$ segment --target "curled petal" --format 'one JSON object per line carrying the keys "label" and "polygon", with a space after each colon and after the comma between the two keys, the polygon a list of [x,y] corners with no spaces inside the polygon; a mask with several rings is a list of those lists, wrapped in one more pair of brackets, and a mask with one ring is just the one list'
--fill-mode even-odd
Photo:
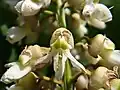
{"label": "curled petal", "polygon": [[105,22],[99,20],[95,18],[91,18],[88,20],[88,24],[100,29],[104,29],[106,27]]}
{"label": "curled petal", "polygon": [[8,84],[21,78],[27,74],[31,71],[31,67],[29,66],[24,67],[22,66],[18,63],[15,64],[17,65],[14,65],[7,70],[3,75],[1,78],[1,81],[7,84]]}
{"label": "curled petal", "polygon": [[73,66],[74,67],[81,70],[81,69],[86,73],[87,73],[85,67],[80,63],[71,55],[70,51],[66,51],[64,52],[65,56],[69,58]]}
{"label": "curled petal", "polygon": [[106,38],[104,42],[104,48],[110,50],[114,50],[115,48],[115,44],[108,38]]}
{"label": "curled petal", "polygon": [[25,36],[26,33],[24,29],[17,27],[11,27],[8,32],[6,39],[7,40],[12,44],[17,42],[24,38],[26,35]]}

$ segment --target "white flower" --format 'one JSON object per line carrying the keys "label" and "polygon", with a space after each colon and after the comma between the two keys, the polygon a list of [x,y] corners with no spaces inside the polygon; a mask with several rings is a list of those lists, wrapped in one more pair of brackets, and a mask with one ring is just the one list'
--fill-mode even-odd
{"label": "white flower", "polygon": [[[64,75],[65,63],[67,59],[68,58],[73,66],[74,67],[80,70],[82,69],[85,73],[86,72],[85,67],[80,63],[71,55],[70,50],[71,49],[74,47],[74,43],[72,33],[66,29],[64,28],[60,28],[56,30],[53,34],[50,42],[51,44],[51,48],[52,48],[51,52],[52,52],[51,56],[55,57],[54,58],[54,66],[55,76],[57,80],[62,79],[63,73]],[[54,54],[52,53],[54,52]]]}
{"label": "white flower", "polygon": [[36,88],[37,83],[37,79],[38,77],[32,72],[31,72],[22,78],[15,84],[9,87],[7,90],[32,90]]}
{"label": "white flower", "polygon": [[[37,46],[39,45],[35,45],[33,46],[29,46],[28,48],[26,47],[22,52],[19,57],[19,61],[18,62],[14,62],[6,65],[4,66],[10,67],[3,75],[1,78],[1,81],[7,84],[15,81],[20,79],[27,74],[32,70],[34,69],[35,65],[37,65],[36,62],[38,60],[38,58],[41,63],[38,64],[44,63],[44,58],[41,57],[44,57],[49,51],[49,49],[47,48]],[[44,67],[42,66],[40,67],[38,68],[40,68]]]}
{"label": "white flower", "polygon": [[7,40],[12,44],[19,41],[25,37],[26,35],[26,33],[24,29],[19,27],[11,27],[8,31],[6,38],[6,40]]}
{"label": "white flower", "polygon": [[45,7],[49,5],[51,1],[52,0],[39,0],[36,2],[32,0],[23,0],[19,1],[16,5],[15,8],[16,9],[18,13],[20,13],[24,16],[31,16],[37,14],[40,10],[41,7]]}
{"label": "white flower", "polygon": [[5,72],[1,78],[1,81],[7,84],[8,84],[21,78],[27,74],[31,71],[31,67],[29,66],[25,66],[25,67],[20,64],[21,63],[16,63],[16,64],[12,66]]}
{"label": "white flower", "polygon": [[89,24],[95,27],[100,29],[104,29],[106,27],[105,23],[111,21],[112,19],[112,15],[110,11],[104,4],[100,4],[96,3],[95,4],[91,2],[90,4],[85,5],[85,6],[82,13],[88,23]]}

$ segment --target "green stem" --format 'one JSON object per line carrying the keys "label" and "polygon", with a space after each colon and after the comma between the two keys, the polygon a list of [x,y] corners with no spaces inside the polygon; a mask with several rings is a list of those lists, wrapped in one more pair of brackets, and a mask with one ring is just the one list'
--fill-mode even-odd
{"label": "green stem", "polygon": [[69,60],[66,60],[65,68],[64,77],[64,90],[73,90],[73,86],[71,82],[72,76],[71,68],[71,64]]}
{"label": "green stem", "polygon": [[62,7],[62,1],[61,0],[57,0],[57,16],[56,16],[58,20],[59,26],[62,27],[66,27],[66,21],[65,16],[64,7]]}

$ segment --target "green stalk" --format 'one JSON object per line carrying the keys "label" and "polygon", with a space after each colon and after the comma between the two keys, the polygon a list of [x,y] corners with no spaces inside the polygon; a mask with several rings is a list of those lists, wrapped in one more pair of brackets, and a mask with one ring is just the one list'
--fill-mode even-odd
{"label": "green stalk", "polygon": [[64,77],[64,90],[73,90],[73,86],[71,81],[72,77],[71,66],[71,64],[69,60],[66,60],[65,68]]}
{"label": "green stalk", "polygon": [[64,7],[62,7],[62,1],[61,0],[57,0],[57,16],[56,16],[60,27],[66,27],[66,21],[65,16]]}

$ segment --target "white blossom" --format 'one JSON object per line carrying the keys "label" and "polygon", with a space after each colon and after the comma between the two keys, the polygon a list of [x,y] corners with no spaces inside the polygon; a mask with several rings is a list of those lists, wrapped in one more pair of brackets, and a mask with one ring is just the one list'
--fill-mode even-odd
{"label": "white blossom", "polygon": [[20,1],[16,4],[15,9],[16,9],[18,13],[20,13],[24,16],[31,16],[37,14],[40,10],[40,8],[48,6],[50,4],[51,0],[39,0],[36,2],[33,0],[22,0]]}
{"label": "white blossom", "polygon": [[72,33],[66,29],[64,28],[60,28],[56,30],[53,34],[51,40],[51,45],[52,51],[50,52],[54,52],[54,55],[50,54],[54,57],[54,66],[55,76],[57,80],[62,79],[62,77],[64,73],[65,67],[65,63],[67,59],[67,57],[70,61],[73,67],[74,67],[80,70],[83,70],[83,72],[86,72],[85,67],[80,63],[71,55],[70,50],[71,49],[74,47],[74,43]]}
{"label": "white blossom", "polygon": [[112,15],[110,11],[104,4],[94,3],[91,2],[91,3],[85,5],[85,6],[82,13],[88,23],[89,24],[95,27],[100,29],[104,29],[106,27],[105,23],[111,21],[112,19]]}

